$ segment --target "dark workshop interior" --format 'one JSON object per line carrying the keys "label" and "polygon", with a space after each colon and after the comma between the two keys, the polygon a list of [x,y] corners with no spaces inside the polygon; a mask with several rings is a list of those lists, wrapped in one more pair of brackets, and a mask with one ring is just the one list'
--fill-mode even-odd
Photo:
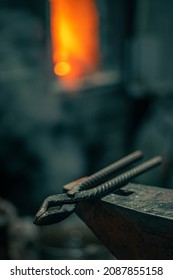
{"label": "dark workshop interior", "polygon": [[[116,0],[112,1],[100,0],[29,0],[0,0],[0,169],[1,186],[0,191],[0,259],[16,260],[21,259],[116,259],[80,218],[75,214],[59,224],[40,227],[33,224],[34,217],[44,199],[52,194],[61,193],[65,184],[89,175],[117,160],[137,150],[142,150],[145,161],[159,154],[163,160],[162,165],[138,177],[133,182],[145,185],[173,190],[173,109],[173,14],[173,0]],[[172,201],[170,212],[173,207]]]}

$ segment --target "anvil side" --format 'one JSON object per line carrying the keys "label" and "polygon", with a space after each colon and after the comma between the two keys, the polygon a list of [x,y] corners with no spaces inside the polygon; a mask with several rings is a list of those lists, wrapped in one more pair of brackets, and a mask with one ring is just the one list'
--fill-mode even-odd
{"label": "anvil side", "polygon": [[88,201],[77,203],[76,208],[76,213],[88,226],[116,258],[121,259],[148,259],[146,260],[155,259],[173,259],[173,190],[164,188],[134,184],[129,184],[120,190],[95,201]]}

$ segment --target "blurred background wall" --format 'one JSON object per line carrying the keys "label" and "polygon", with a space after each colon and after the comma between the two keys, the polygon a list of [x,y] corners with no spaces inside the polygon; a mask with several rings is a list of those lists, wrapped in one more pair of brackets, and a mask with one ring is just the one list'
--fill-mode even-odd
{"label": "blurred background wall", "polygon": [[47,0],[32,0],[28,1],[12,0],[0,0],[0,149],[0,173],[1,181],[0,196],[14,204],[21,216],[34,215],[43,199],[48,195],[62,191],[62,185],[78,178],[92,173],[110,163],[137,149],[141,149],[147,158],[158,154],[163,156],[163,163],[161,167],[140,177],[137,181],[144,184],[173,188],[173,154],[172,150],[173,130],[173,56],[172,52],[173,46],[172,32],[173,24],[172,10],[173,4],[172,0],[117,0],[113,1],[97,0],[96,5],[99,17],[99,30],[101,61],[101,68],[89,77],[84,77],[79,89],[71,93],[61,87],[57,78],[53,73],[51,53],[49,4]]}

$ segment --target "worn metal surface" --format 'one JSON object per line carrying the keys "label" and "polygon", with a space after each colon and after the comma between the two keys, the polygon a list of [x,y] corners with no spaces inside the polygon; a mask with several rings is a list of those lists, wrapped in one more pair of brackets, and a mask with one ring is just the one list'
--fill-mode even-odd
{"label": "worn metal surface", "polygon": [[129,184],[120,190],[101,199],[95,201],[79,202],[76,207],[76,212],[78,215],[90,228],[115,257],[119,259],[173,259],[173,190],[162,188],[133,184]]}

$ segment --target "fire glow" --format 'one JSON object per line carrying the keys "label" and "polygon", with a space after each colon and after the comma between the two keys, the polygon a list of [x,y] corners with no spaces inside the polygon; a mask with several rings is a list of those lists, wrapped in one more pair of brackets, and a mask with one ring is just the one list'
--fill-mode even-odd
{"label": "fire glow", "polygon": [[76,80],[97,70],[99,65],[99,50],[98,17],[96,5],[95,0],[50,0],[50,22],[51,28],[52,50],[52,56],[54,67],[54,73],[65,83],[75,83]]}

